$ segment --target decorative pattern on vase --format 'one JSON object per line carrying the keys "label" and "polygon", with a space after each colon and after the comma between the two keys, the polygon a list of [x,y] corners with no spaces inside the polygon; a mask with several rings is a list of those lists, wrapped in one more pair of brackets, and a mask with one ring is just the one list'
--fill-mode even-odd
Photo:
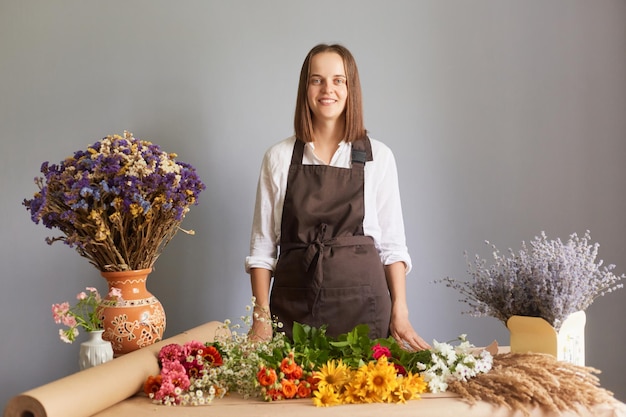
{"label": "decorative pattern on vase", "polygon": [[[109,287],[109,292],[114,288],[118,288],[121,292],[121,300],[116,301],[106,296],[104,305],[100,310],[100,315],[102,319],[104,330],[103,339],[111,342],[115,355],[119,356],[150,345],[162,340],[166,325],[165,311],[157,298],[147,290],[146,285],[147,278],[152,269],[145,269],[132,271],[101,272],[102,276],[106,279]],[[110,301],[107,306],[106,301]]]}
{"label": "decorative pattern on vase", "polygon": [[87,341],[81,343],[79,354],[79,364],[80,370],[82,370],[99,365],[112,360],[114,355],[111,343],[102,339],[103,330],[94,331],[88,332],[89,338]]}

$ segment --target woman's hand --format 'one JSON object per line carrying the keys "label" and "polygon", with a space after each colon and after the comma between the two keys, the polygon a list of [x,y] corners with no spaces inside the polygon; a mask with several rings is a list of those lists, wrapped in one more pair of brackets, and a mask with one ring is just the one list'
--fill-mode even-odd
{"label": "woman's hand", "polygon": [[272,326],[271,315],[268,307],[262,308],[264,307],[255,306],[253,312],[253,322],[248,334],[249,340],[256,342],[262,342],[271,341],[273,334],[273,330]]}
{"label": "woman's hand", "polygon": [[391,334],[402,348],[410,351],[414,351],[426,349],[430,349],[431,347],[414,329],[411,324],[409,319],[408,308],[394,305],[391,316],[390,329]]}
{"label": "woman's hand", "polygon": [[385,272],[392,302],[392,306],[390,324],[390,332],[402,348],[409,350],[417,350],[430,349],[431,346],[421,337],[417,333],[413,328],[410,322],[408,308],[406,298],[406,265],[401,261],[385,266]]}
{"label": "woman's hand", "polygon": [[253,268],[250,270],[251,276],[251,284],[254,304],[252,317],[253,321],[251,328],[248,335],[251,341],[270,341],[273,335],[272,320],[269,305],[269,296],[271,276],[271,271],[261,268]]}

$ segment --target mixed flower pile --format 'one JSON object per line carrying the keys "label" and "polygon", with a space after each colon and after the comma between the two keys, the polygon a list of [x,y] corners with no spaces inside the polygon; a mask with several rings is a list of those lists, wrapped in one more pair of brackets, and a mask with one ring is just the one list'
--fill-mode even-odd
{"label": "mixed flower pile", "polygon": [[560,239],[549,240],[544,232],[529,243],[522,242],[522,248],[516,253],[510,248],[508,257],[501,254],[495,245],[485,242],[493,248],[494,263],[490,265],[477,255],[471,262],[466,253],[471,281],[459,281],[449,278],[439,281],[459,291],[465,298],[461,300],[470,306],[469,313],[475,316],[492,316],[505,323],[513,315],[541,317],[558,330],[565,319],[571,314],[577,311],[584,311],[597,298],[622,287],[619,282],[626,277],[624,274],[618,276],[613,273],[615,265],[603,266],[603,260],[597,260],[599,243],[591,244],[590,232],[588,230],[582,238],[573,233],[566,243]]}
{"label": "mixed flower pile", "polygon": [[121,291],[117,288],[111,288],[109,295],[108,300],[103,300],[97,289],[93,287],[86,287],[86,291],[82,291],[75,296],[78,301],[75,306],[71,307],[68,301],[52,305],[52,315],[55,323],[67,326],[67,329],[59,329],[59,335],[61,340],[67,343],[71,343],[76,340],[79,334],[79,328],[83,329],[87,332],[102,330],[102,322],[98,309],[106,303],[114,305],[121,300]]}
{"label": "mixed flower pile", "polygon": [[[170,405],[199,405],[208,404],[232,391],[246,398],[258,397],[268,402],[296,398],[311,398],[316,406],[377,402],[400,403],[419,398],[422,392],[445,392],[449,381],[464,381],[490,370],[493,358],[487,351],[474,348],[462,335],[460,345],[434,342],[432,349],[414,352],[404,350],[392,337],[372,340],[368,336],[369,330],[366,325],[358,325],[351,331],[334,338],[325,334],[325,327],[317,328],[295,323],[293,329],[293,340],[289,339],[280,330],[280,323],[274,323],[274,336],[269,342],[252,341],[246,333],[238,333],[239,325],[233,325],[227,320],[215,340],[207,343],[191,341],[183,345],[171,344],[163,347],[158,356],[161,372],[145,380],[144,391],[155,403]],[[251,317],[242,317],[244,324],[250,324]]]}
{"label": "mixed flower pile", "polygon": [[132,133],[124,132],[124,136],[116,135],[106,137],[90,146],[85,150],[78,151],[58,164],[42,163],[41,170],[43,177],[34,178],[39,190],[32,199],[25,199],[22,204],[30,211],[32,220],[36,223],[42,222],[47,228],[60,230],[64,235],[46,239],[49,245],[59,240],[72,247],[101,271],[114,271],[135,270],[151,268],[163,249],[178,231],[183,220],[191,205],[197,204],[198,195],[205,187],[191,165],[174,160],[177,155],[163,152],[157,145],[133,137]]}

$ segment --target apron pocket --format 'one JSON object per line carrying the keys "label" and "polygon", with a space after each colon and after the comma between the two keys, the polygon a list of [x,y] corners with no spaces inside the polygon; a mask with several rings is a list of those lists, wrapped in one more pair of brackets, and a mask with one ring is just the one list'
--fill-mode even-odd
{"label": "apron pocket", "polygon": [[[363,324],[367,324],[370,329],[370,335],[377,335],[381,333],[380,322],[381,317],[377,317],[377,305],[376,298],[370,286],[360,286],[337,288],[322,288],[319,297],[318,305],[314,307],[316,311],[318,320],[322,323],[327,324],[327,334],[334,337],[340,334],[348,332],[353,329],[356,325]],[[386,321],[388,329],[389,318],[387,316]],[[379,314],[385,315],[385,312],[379,312]]]}

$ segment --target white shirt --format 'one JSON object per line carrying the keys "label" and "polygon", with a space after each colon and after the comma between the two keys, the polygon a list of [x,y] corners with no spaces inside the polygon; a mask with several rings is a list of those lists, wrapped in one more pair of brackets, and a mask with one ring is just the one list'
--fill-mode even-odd
{"label": "white shirt", "polygon": [[[383,143],[370,138],[374,160],[365,163],[364,196],[364,234],[373,238],[383,264],[387,265],[400,261],[405,262],[407,274],[412,266],[406,243],[395,159],[391,150]],[[250,246],[250,254],[245,261],[246,273],[252,268],[263,268],[273,271],[276,265],[279,247],[283,206],[287,184],[288,171],[296,138],[293,136],[270,147],[264,156],[259,177],[253,221]],[[352,144],[342,140],[330,162],[331,167],[350,168]],[[309,165],[321,165],[325,163],[314,154],[314,144],[310,142],[305,145],[302,163]]]}

